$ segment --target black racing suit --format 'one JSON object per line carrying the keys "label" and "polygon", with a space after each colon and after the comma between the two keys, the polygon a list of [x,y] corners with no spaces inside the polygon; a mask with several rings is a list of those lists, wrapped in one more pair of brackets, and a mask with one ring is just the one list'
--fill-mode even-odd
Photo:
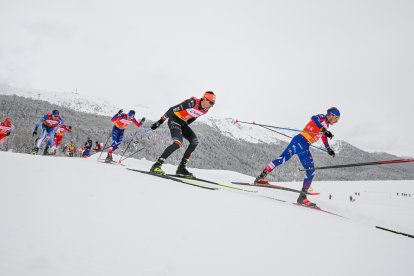
{"label": "black racing suit", "polygon": [[196,108],[200,110],[205,114],[209,110],[201,108],[201,101],[194,98],[191,98],[179,104],[170,108],[165,114],[159,121],[161,123],[165,121],[168,117],[168,124],[173,142],[174,143],[166,148],[160,158],[167,159],[173,152],[181,147],[183,142],[183,138],[189,141],[190,145],[186,150],[183,157],[185,159],[189,159],[192,153],[196,148],[199,142],[197,137],[193,130],[188,125],[195,121],[197,117],[193,117],[185,121],[177,116],[174,112],[186,111],[184,110],[189,109]]}

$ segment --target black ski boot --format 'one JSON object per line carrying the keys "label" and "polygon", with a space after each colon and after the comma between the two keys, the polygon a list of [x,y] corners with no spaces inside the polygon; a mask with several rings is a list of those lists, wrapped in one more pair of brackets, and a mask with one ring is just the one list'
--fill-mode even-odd
{"label": "black ski boot", "polygon": [[150,170],[150,172],[157,174],[164,175],[165,173],[165,171],[161,169],[162,164],[165,162],[165,159],[161,158],[159,158],[152,166]]}
{"label": "black ski boot", "polygon": [[306,206],[307,207],[314,208],[318,209],[318,206],[314,203],[308,200],[306,194],[306,193],[308,190],[304,188],[302,188],[302,191],[299,196],[297,200],[297,203],[300,205]]}
{"label": "black ski boot", "polygon": [[33,148],[31,152],[31,154],[36,155],[38,154],[39,149],[37,146]]}
{"label": "black ski boot", "polygon": [[268,173],[268,171],[267,170],[263,170],[261,174],[257,177],[256,178],[253,184],[256,185],[265,184],[269,184],[269,182],[266,178],[266,177]]}
{"label": "black ski boot", "polygon": [[187,170],[186,165],[188,161],[188,159],[183,158],[181,162],[177,168],[176,173],[178,175],[183,176],[187,178],[194,178],[194,175]]}
{"label": "black ski boot", "polygon": [[50,155],[49,150],[49,146],[46,146],[44,150],[43,155]]}

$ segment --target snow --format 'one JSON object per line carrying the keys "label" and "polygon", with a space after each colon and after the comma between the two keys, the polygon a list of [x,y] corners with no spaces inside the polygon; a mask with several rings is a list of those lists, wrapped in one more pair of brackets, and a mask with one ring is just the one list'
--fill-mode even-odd
{"label": "snow", "polygon": [[[125,167],[148,170],[150,161],[130,159],[125,161],[126,167],[98,162],[95,155],[88,159],[38,156],[0,151],[0,165],[3,171],[0,187],[0,274],[9,276],[40,275],[124,275],[293,275],[413,275],[414,269],[410,262],[414,253],[414,239],[376,229],[375,225],[414,234],[414,198],[396,196],[397,191],[414,194],[413,181],[349,182],[315,182],[312,188],[322,194],[311,198],[322,207],[347,217],[343,218],[263,197],[268,196],[294,202],[298,194],[278,190],[250,187],[245,188],[260,191],[256,194],[222,188],[215,192],[128,170]],[[250,181],[252,177],[229,171],[191,169],[197,176],[226,183],[233,181]],[[302,183],[283,183],[283,185],[298,189]],[[349,202],[349,195],[360,192],[355,202]],[[172,173],[176,167],[166,164],[165,169]],[[333,194],[333,200],[328,200],[328,193]]]}

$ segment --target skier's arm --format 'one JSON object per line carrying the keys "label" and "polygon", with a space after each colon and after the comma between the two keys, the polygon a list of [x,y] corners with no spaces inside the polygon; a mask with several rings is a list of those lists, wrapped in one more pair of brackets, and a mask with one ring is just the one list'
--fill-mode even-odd
{"label": "skier's arm", "polygon": [[176,112],[191,108],[195,106],[196,104],[196,100],[193,98],[189,98],[191,99],[188,99],[179,104],[172,107],[165,113],[164,117],[168,118],[170,117]]}
{"label": "skier's arm", "polygon": [[329,144],[328,141],[327,137],[325,135],[321,137],[322,140],[326,149],[327,149],[328,154],[332,156],[333,157],[335,157],[335,153],[334,150],[331,149]]}
{"label": "skier's arm", "polygon": [[320,119],[319,115],[315,115],[311,117],[311,119],[316,125],[319,129],[322,129],[323,126],[319,120]]}
{"label": "skier's arm", "polygon": [[140,121],[139,123],[134,117],[132,121],[137,127],[141,127],[144,121],[145,121],[145,117],[143,117]]}
{"label": "skier's arm", "polygon": [[186,100],[181,103],[170,108],[158,121],[154,123],[151,127],[153,130],[157,128],[160,125],[166,120],[175,114],[173,113],[176,112],[181,111],[183,110],[194,107],[196,104],[196,100],[192,98]]}
{"label": "skier's arm", "polygon": [[119,115],[118,113],[114,115],[111,120],[112,122],[116,122],[120,116],[120,113]]}
{"label": "skier's arm", "polygon": [[64,125],[60,126],[65,129],[64,130],[69,132],[70,134],[72,131],[68,126]]}
{"label": "skier's arm", "polygon": [[40,118],[42,119],[39,119],[36,123],[34,130],[34,132],[38,133],[37,132],[38,128],[41,123],[47,119],[47,115],[45,115]]}

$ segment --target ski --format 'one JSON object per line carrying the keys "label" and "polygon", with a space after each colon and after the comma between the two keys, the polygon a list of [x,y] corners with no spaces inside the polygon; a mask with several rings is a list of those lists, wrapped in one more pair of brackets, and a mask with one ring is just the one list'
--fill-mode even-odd
{"label": "ski", "polygon": [[145,174],[154,176],[162,178],[167,179],[185,184],[193,186],[210,190],[218,190],[218,188],[212,187],[205,185],[198,184],[184,179],[176,178],[171,176],[165,175],[156,174],[148,171],[139,170],[135,169],[127,168],[129,170],[139,172]]}
{"label": "ski", "polygon": [[99,162],[109,164],[115,165],[119,165],[119,163],[114,161],[106,162],[108,161],[102,160],[98,160]]}
{"label": "ski", "polygon": [[[249,186],[262,187],[267,188],[278,189],[292,192],[301,193],[302,193],[302,191],[286,187],[278,185],[272,184],[252,184],[245,182],[231,182],[232,184]],[[321,193],[317,192],[308,192],[305,194],[312,195],[318,195]]]}
{"label": "ski", "polygon": [[242,191],[249,192],[257,193],[259,191],[255,190],[252,190],[244,189],[226,184],[216,182],[208,180],[195,177],[186,177],[182,175],[166,174],[167,176],[176,177],[180,178],[185,179],[193,180],[207,183],[224,187]]}
{"label": "ski", "polygon": [[263,194],[263,197],[273,200],[275,200],[281,202],[298,206],[305,208],[314,210],[322,212],[336,216],[343,218],[347,218],[343,216],[333,212],[328,211],[319,207],[312,207],[296,203],[292,202],[290,202],[273,197],[269,196],[264,196]]}

